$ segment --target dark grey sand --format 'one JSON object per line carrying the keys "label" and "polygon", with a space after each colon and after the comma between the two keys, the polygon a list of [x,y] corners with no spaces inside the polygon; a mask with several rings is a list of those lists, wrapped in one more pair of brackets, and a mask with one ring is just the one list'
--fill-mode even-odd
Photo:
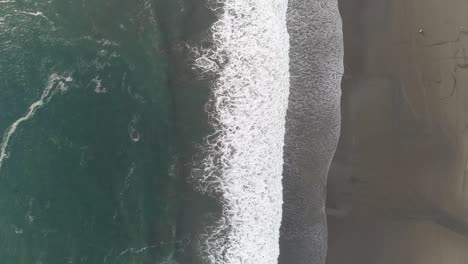
{"label": "dark grey sand", "polygon": [[327,248],[327,228],[326,217],[324,208],[326,195],[325,191],[328,169],[336,148],[340,129],[340,101],[341,93],[340,84],[343,72],[343,48],[341,20],[336,0],[316,0],[312,1],[290,0],[288,12],[288,28],[290,36],[290,64],[291,80],[289,104],[286,125],[283,184],[284,192],[283,219],[280,236],[280,264],[306,264],[325,263]]}
{"label": "dark grey sand", "polygon": [[346,72],[343,84],[343,123],[339,147],[331,168],[328,176],[327,191],[327,206],[351,208],[347,215],[336,217],[328,216],[328,228],[329,232],[327,264],[441,264],[466,264],[468,257],[468,226],[467,187],[468,135],[467,130],[468,74],[464,52],[468,47],[467,37],[464,32],[468,25],[466,12],[468,1],[375,0],[339,0],[344,29],[345,57]]}

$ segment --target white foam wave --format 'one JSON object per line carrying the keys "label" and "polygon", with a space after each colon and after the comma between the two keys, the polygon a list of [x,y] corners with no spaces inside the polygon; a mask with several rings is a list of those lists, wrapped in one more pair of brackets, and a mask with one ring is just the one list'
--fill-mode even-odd
{"label": "white foam wave", "polygon": [[132,142],[136,143],[140,141],[141,137],[140,133],[137,129],[138,124],[139,120],[139,116],[138,115],[134,115],[128,126],[128,130],[129,136]]}
{"label": "white foam wave", "polygon": [[286,25],[287,0],[210,0],[209,5],[219,16],[211,29],[214,46],[208,49],[194,48],[195,59],[195,70],[203,73],[217,76],[212,88],[212,96],[207,106],[210,122],[216,132],[206,138],[203,161],[193,171],[192,175],[200,191],[220,195],[222,206],[222,217],[216,225],[208,228],[200,240],[201,253],[205,262],[220,264],[228,263],[257,264],[276,263],[279,253],[279,231],[282,214],[282,182],[283,150],[287,101],[289,93],[289,41]]}
{"label": "white foam wave", "polygon": [[102,80],[99,79],[97,75],[95,78],[91,80],[91,81],[95,83],[96,86],[95,87],[94,92],[98,94],[102,94],[107,93],[107,89],[102,85]]}
{"label": "white foam wave", "polygon": [[23,14],[34,16],[40,16],[46,18],[42,12],[38,11],[34,12],[18,11],[17,11],[18,13]]}
{"label": "white foam wave", "polygon": [[17,128],[21,123],[26,121],[33,117],[37,110],[38,110],[48,103],[57,91],[63,92],[67,90],[65,84],[72,81],[72,78],[68,76],[68,77],[61,76],[53,72],[49,77],[46,87],[45,87],[39,100],[30,105],[29,110],[25,115],[18,119],[11,125],[8,128],[3,137],[0,147],[0,170],[3,164],[3,163],[8,157],[7,149],[9,142],[11,138],[14,134]]}
{"label": "white foam wave", "polygon": [[33,16],[45,18],[45,19],[49,20],[43,13],[39,11],[33,12],[20,11],[16,10],[19,14],[21,14]]}
{"label": "white foam wave", "polygon": [[51,24],[53,25],[54,23],[46,16],[40,11],[32,12],[23,11],[19,10],[14,10],[19,14],[27,15],[29,16],[40,17],[46,20]]}
{"label": "white foam wave", "polygon": [[12,16],[8,14],[7,15],[0,17],[0,23],[3,24],[3,23],[7,17],[8,17]]}

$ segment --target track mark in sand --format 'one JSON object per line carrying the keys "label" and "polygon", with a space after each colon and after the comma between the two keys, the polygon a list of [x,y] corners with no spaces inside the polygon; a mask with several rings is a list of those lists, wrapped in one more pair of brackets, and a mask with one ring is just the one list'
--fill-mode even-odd
{"label": "track mark in sand", "polygon": [[47,84],[39,100],[30,105],[28,112],[23,116],[10,125],[3,136],[2,141],[0,145],[0,170],[2,167],[3,163],[9,156],[7,152],[8,145],[11,138],[14,134],[18,126],[23,122],[28,120],[32,118],[37,111],[48,103],[56,93],[58,91],[63,92],[67,90],[64,88],[66,84],[72,81],[72,77],[64,77],[54,73],[49,76]]}

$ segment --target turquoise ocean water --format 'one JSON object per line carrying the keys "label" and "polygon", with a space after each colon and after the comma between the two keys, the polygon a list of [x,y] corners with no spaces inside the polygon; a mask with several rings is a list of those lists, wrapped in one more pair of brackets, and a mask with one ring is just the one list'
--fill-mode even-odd
{"label": "turquoise ocean water", "polygon": [[[203,29],[210,23],[195,25],[189,22],[197,12],[197,1],[101,0],[100,0],[0,0],[0,130],[3,153],[0,168],[0,262],[5,264],[120,263],[176,263],[173,255],[184,250],[188,242],[178,230],[184,223],[183,216],[184,192],[177,189],[183,188],[184,169],[176,169],[189,160],[182,152],[203,133],[202,109],[206,87],[187,92],[189,86],[178,78],[180,67],[169,62],[178,56],[173,47],[188,35],[195,34],[193,28]],[[192,110],[177,114],[176,106]],[[185,141],[177,140],[183,134]]]}

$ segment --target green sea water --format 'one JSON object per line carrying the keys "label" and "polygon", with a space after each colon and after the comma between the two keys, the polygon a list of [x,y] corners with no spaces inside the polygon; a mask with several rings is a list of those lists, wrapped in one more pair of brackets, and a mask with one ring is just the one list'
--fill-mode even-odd
{"label": "green sea water", "polygon": [[[179,174],[175,172],[179,159],[176,126],[175,100],[170,89],[170,71],[168,45],[185,33],[177,29],[179,6],[172,4],[178,1],[118,0],[0,0],[0,132],[5,155],[0,166],[0,264],[126,263],[175,263],[173,256],[177,250],[183,250],[186,241],[177,232],[177,219],[180,215],[178,186]],[[160,8],[178,9],[163,19],[159,17],[166,12]],[[161,26],[175,23],[170,30],[163,31]]]}

